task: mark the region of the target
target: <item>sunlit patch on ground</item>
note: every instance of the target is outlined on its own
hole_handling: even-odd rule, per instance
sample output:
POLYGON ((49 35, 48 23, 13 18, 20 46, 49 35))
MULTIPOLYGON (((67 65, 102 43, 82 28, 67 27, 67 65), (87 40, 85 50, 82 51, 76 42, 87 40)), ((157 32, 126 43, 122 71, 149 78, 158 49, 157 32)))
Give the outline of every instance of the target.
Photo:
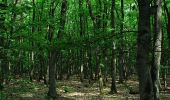
MULTIPOLYGON (((139 100, 139 94, 132 94, 130 93, 130 89, 131 89, 138 92, 138 82, 134 80, 132 80, 126 81, 126 84, 117 84, 117 88, 118 92, 117 94, 109 94, 110 90, 110 87, 111 85, 109 81, 106 85, 107 86, 103 88, 103 93, 101 96, 100 94, 98 86, 99 85, 97 81, 89 85, 88 84, 86 81, 82 83, 79 80, 73 79, 70 80, 64 81, 58 81, 57 79, 57 93, 59 94, 59 98, 56 100, 139 100)), ((10 84, 5 86, 4 90, 1 92, 1 96, 4 98, 0 100, 47 100, 47 96, 48 86, 47 86, 42 83, 34 81, 35 82, 31 82, 27 80, 23 79, 14 79, 12 80, 11 80, 10 84)), ((168 85, 168 88, 166 90, 162 90, 160 94, 161 98, 161 100, 170 100, 170 87, 168 85)))

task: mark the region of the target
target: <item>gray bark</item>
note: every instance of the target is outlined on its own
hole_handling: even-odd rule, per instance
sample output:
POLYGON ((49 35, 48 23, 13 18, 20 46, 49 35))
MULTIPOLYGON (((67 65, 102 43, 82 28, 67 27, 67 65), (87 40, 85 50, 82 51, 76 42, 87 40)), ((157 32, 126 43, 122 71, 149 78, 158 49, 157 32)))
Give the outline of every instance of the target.
POLYGON ((158 100, 160 99, 159 96, 159 90, 160 86, 159 73, 160 67, 161 55, 161 51, 162 35, 162 19, 161 21, 162 13, 162 0, 156 0, 155 3, 157 6, 158 4, 157 10, 154 16, 154 35, 155 33, 154 38, 154 44, 153 59, 153 64, 151 70, 152 76, 153 90, 154 96, 154 100, 158 100))

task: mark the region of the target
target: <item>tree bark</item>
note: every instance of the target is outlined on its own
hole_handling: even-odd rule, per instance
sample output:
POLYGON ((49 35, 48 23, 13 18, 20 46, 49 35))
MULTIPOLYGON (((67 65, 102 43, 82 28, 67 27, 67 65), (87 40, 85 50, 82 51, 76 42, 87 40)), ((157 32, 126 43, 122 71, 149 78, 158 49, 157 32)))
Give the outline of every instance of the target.
POLYGON ((125 59, 124 52, 124 43, 123 45, 124 39, 123 33, 124 27, 124 0, 121 0, 121 19, 120 32, 121 37, 120 44, 121 44, 120 47, 121 45, 120 50, 120 60, 119 73, 119 83, 123 83, 125 77, 123 76, 125 76, 124 73, 125 75, 124 71, 125 67, 124 69, 125 65, 125 63, 124 65, 125 61, 124 57, 125 59))
POLYGON ((112 79, 111 88, 111 92, 109 93, 113 93, 111 94, 116 93, 117 93, 116 82, 116 58, 115 51, 116 47, 114 41, 113 44, 112 54, 111 67, 111 75, 112 79))
POLYGON ((154 100, 158 100, 160 99, 159 94, 160 83, 159 76, 160 65, 161 57, 161 51, 162 35, 162 19, 161 21, 162 17, 161 19, 162 15, 162 0, 156 0, 155 3, 155 5, 159 6, 157 8, 157 10, 154 16, 154 44, 153 42, 154 46, 153 57, 153 61, 151 69, 151 73, 153 86, 154 100))
POLYGON ((5 81, 6 79, 7 81, 8 74, 7 76, 8 70, 8 66, 7 62, 8 64, 7 57, 7 51, 5 50, 7 46, 6 40, 7 41, 5 37, 6 31, 7 31, 5 26, 5 22, 6 16, 5 18, 7 7, 7 0, 2 0, 0 3, 0 10, 4 12, 5 13, 1 13, 0 16, 0 34, 1 32, 0 37, 0 48, 1 46, 0 51, 0 56, 1 54, 0 59, 1 59, 0 62, 1 67, 0 70, 1 68, 0 72, 1 70, 0 75, 0 85, 2 85, 5 81))
POLYGON ((168 40, 169 43, 168 44, 169 51, 170 49, 170 27, 169 29, 170 25, 170 11, 168 10, 167 3, 165 0, 163 0, 164 2, 164 7, 166 15, 168 20, 166 24, 167 24, 167 32, 169 42, 168 40))
POLYGON ((150 61, 149 57, 151 40, 150 27, 150 0, 138 0, 139 10, 139 18, 138 29, 137 44, 137 54, 136 65, 138 73, 139 80, 139 84, 140 98, 142 100, 152 100, 152 83, 150 71, 150 61))
MULTIPOLYGON (((111 73, 112 81, 111 88, 111 92, 109 93, 113 93, 111 94, 116 93, 117 93, 116 84, 116 63, 115 48, 115 41, 113 41, 112 56, 111 60, 112 58, 111 63, 111 73)), ((112 0, 111 13, 111 20, 112 34, 115 34, 115 13, 114 15, 115 7, 115 0, 112 0)))
MULTIPOLYGON (((30 81, 34 80, 33 79, 34 69, 34 49, 33 51, 34 46, 34 42, 32 40, 31 43, 32 48, 30 54, 31 52, 31 64, 30 77, 30 81)), ((35 9, 35 0, 32 0, 33 7, 32 20, 32 25, 31 34, 32 32, 31 37, 32 39, 33 37, 32 36, 34 36, 35 30, 35 12, 36 14, 35 9)))
POLYGON ((49 47, 49 62, 48 60, 49 66, 48 64, 49 68, 49 87, 48 94, 49 98, 55 98, 57 97, 56 86, 56 81, 55 77, 56 71, 55 61, 56 55, 56 51, 54 47, 52 42, 55 28, 54 23, 55 7, 55 0, 51 0, 49 15, 49 18, 53 20, 50 21, 48 28, 49 26, 48 35, 48 39, 50 44, 49 47))
MULTIPOLYGON (((83 21, 83 7, 82 6, 83 0, 79 0, 79 14, 80 28, 80 37, 82 38, 84 34, 84 30, 83 21)), ((84 68, 83 59, 84 55, 83 50, 84 49, 80 48, 80 59, 81 57, 80 62, 80 81, 83 82, 84 78, 83 70, 84 68)))
MULTIPOLYGON (((58 48, 55 48, 53 43, 52 41, 54 34, 55 29, 54 20, 56 6, 54 5, 56 5, 55 2, 56 4, 55 0, 51 0, 51 4, 50 11, 49 15, 52 20, 50 23, 49 28, 49 38, 50 44, 49 59, 49 87, 48 96, 52 98, 56 98, 57 95, 55 94, 57 94, 56 89, 56 77, 55 79, 56 73, 56 57, 58 61, 59 57, 58 57, 61 51, 60 45, 58 45, 58 48)), ((58 33, 57 38, 58 40, 56 41, 61 41, 62 37, 63 33, 64 35, 64 30, 66 19, 67 4, 67 0, 62 0, 61 9, 60 15, 61 13, 60 20, 60 24, 58 33)))

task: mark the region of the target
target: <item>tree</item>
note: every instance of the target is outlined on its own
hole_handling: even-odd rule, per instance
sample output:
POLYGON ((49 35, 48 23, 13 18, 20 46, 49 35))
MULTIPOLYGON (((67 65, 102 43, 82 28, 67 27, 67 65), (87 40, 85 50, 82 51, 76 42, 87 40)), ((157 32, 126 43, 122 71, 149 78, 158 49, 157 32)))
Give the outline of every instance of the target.
MULTIPOLYGON (((82 38, 85 32, 84 31, 84 25, 83 21, 84 23, 83 18, 83 5, 82 7, 83 3, 83 0, 79 0, 79 15, 80 19, 79 17, 80 25, 80 35, 82 38)), ((83 54, 83 49, 80 48, 80 54, 81 58, 80 56, 81 60, 80 71, 81 72, 80 75, 81 73, 80 78, 81 82, 83 82, 84 76, 83 71, 84 67, 83 60, 84 52, 83 54)))
MULTIPOLYGON (((111 93, 117 93, 116 84, 116 62, 115 49, 116 51, 115 45, 115 41, 113 41, 112 55, 111 64, 111 74, 112 80, 111 89, 111 93)), ((111 15, 111 20, 112 34, 115 34, 115 16, 114 12, 115 6, 115 0, 112 0, 111 15)))
POLYGON ((138 28, 137 45, 137 54, 136 65, 138 73, 139 80, 139 84, 140 98, 142 100, 152 100, 152 83, 150 71, 150 61, 149 57, 151 40, 150 25, 150 11, 149 13, 150 5, 149 0, 138 0, 139 12, 139 19, 138 28))
MULTIPOLYGON (((49 25, 49 37, 48 35, 50 43, 49 58, 49 87, 48 96, 54 98, 56 98, 56 81, 55 77, 56 73, 56 65, 55 61, 57 57, 58 58, 59 53, 61 52, 60 45, 58 45, 57 49, 54 45, 53 39, 54 37, 55 28, 54 24, 55 12, 56 6, 55 2, 56 4, 55 0, 52 0, 51 3, 50 9, 49 16, 51 20, 50 24, 49 25)), ((64 34, 64 30, 66 19, 67 4, 67 0, 62 0, 61 8, 60 15, 61 13, 60 20, 60 24, 57 36, 57 41, 61 41, 62 35, 64 34)))
POLYGON ((56 71, 55 61, 56 55, 56 51, 54 47, 53 40, 54 33, 55 31, 54 32, 55 28, 54 24, 55 12, 55 2, 56 2, 55 0, 51 0, 50 6, 49 17, 51 19, 48 28, 49 26, 48 35, 48 39, 50 44, 49 45, 49 62, 48 60, 49 66, 48 64, 49 68, 49 85, 48 96, 51 98, 56 98, 57 93, 56 90, 56 81, 55 77, 56 71))
MULTIPOLYGON (((34 74, 33 70, 34 72, 34 66, 35 68, 34 63, 35 63, 34 60, 34 49, 33 51, 34 45, 35 45, 33 41, 31 42, 32 48, 32 50, 30 56, 31 54, 31 65, 30 78, 31 82, 33 78, 33 72, 34 74)), ((35 4, 35 0, 32 0, 33 9, 32 18, 32 26, 31 31, 32 35, 30 36, 34 36, 33 35, 35 32, 35 16, 36 18, 35 12, 36 14, 35 7, 36 9, 35 4)), ((34 37, 32 37, 32 38, 33 38, 34 37)))
POLYGON ((166 24, 167 28, 167 32, 168 38, 169 42, 168 40, 169 44, 168 42, 169 45, 168 45, 170 49, 170 27, 169 29, 170 25, 170 12, 167 6, 167 2, 164 0, 164 7, 166 15, 168 20, 166 24))
POLYGON ((153 54, 153 61, 151 69, 152 82, 153 86, 154 100, 158 100, 160 99, 159 94, 160 83, 159 76, 160 69, 161 53, 161 48, 162 44, 161 46, 162 40, 162 19, 161 21, 162 17, 161 19, 162 15, 162 0, 156 0, 155 3, 156 7, 157 5, 156 11, 154 15, 154 41, 153 45, 154 43, 153 51, 154 49, 153 54))
POLYGON ((3 82, 7 82, 7 80, 8 74, 7 74, 9 70, 8 67, 7 51, 7 38, 5 37, 7 30, 5 24, 6 15, 7 7, 7 0, 2 0, 0 3, 0 12, 1 10, 0 17, 0 34, 1 32, 0 37, 0 56, 1 54, 0 61, 0 85, 4 84, 3 83, 3 82))
POLYGON ((124 28, 124 0, 121 0, 121 18, 120 33, 120 38, 121 36, 120 43, 120 47, 121 45, 120 50, 120 59, 119 74, 119 83, 123 83, 123 81, 125 77, 125 70, 124 72, 125 68, 125 61, 124 46, 124 42, 123 44, 124 40, 123 32, 124 28))

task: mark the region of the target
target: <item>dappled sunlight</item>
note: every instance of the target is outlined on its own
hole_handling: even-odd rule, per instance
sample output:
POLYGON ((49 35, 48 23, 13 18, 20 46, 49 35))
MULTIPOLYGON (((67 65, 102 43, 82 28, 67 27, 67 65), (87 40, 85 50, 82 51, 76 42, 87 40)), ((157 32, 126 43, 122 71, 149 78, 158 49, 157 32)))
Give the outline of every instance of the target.
MULTIPOLYGON (((103 95, 100 95, 98 84, 98 82, 97 81, 87 87, 83 84, 87 84, 85 83, 83 83, 78 80, 73 80, 75 81, 69 80, 67 81, 61 81, 57 82, 57 92, 61 97, 59 98, 63 98, 60 100, 71 100, 69 99, 78 100, 101 100, 99 99, 106 100, 127 100, 125 99, 139 100, 139 94, 132 94, 128 93, 130 92, 128 88, 126 85, 122 84, 117 84, 118 92, 117 94, 110 94, 110 83, 108 83, 107 82, 106 87, 103 88, 103 95)), ((23 79, 15 81, 14 79, 9 85, 10 86, 4 86, 6 87, 3 91, 2 93, 7 94, 5 95, 9 97, 7 98, 19 98, 15 100, 20 100, 21 97, 23 100, 28 99, 30 100, 34 98, 34 100, 45 100, 47 91, 48 91, 48 87, 42 84, 40 84, 36 82, 27 82, 27 81, 23 79), (26 99, 23 99, 24 98, 26 99), (36 98, 38 99, 35 99, 36 98)), ((160 96, 161 94, 161 98, 168 100, 170 96, 169 86, 165 91, 161 91, 160 96)), ((138 82, 133 80, 129 80, 125 83, 127 83, 127 86, 128 86, 134 90, 138 87, 137 86, 138 82)))
POLYGON ((25 94, 20 94, 20 97, 25 98, 32 98, 33 96, 33 94, 31 93, 23 93, 25 94))

